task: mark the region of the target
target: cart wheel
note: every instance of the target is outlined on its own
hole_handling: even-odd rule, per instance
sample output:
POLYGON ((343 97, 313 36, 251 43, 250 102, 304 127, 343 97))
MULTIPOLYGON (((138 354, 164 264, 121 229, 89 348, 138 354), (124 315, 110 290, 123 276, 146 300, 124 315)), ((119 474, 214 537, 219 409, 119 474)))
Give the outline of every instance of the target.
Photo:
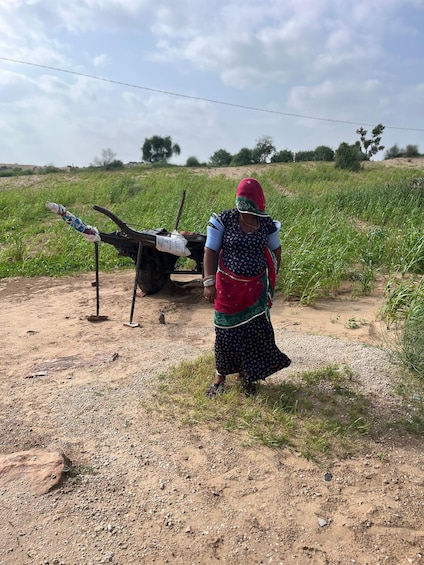
POLYGON ((143 292, 147 294, 154 294, 160 291, 170 279, 170 274, 161 272, 154 261, 143 257, 141 261, 140 268, 138 275, 138 285, 143 292))

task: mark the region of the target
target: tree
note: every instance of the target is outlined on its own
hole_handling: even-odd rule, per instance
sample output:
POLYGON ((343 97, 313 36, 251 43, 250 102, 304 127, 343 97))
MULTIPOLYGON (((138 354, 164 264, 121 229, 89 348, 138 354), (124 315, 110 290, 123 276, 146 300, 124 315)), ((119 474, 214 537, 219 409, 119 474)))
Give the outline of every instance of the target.
POLYGON ((282 162, 286 163, 295 161, 294 160, 294 156, 293 152, 287 149, 285 149, 278 152, 276 152, 271 158, 271 163, 277 163, 282 162))
POLYGON ((115 159, 108 164, 104 166, 106 170, 110 170, 123 169, 124 167, 124 165, 122 161, 117 159, 115 159))
POLYGON ((103 149, 101 153, 101 157, 95 157, 93 161, 93 166, 98 167, 106 167, 115 160, 116 154, 109 148, 105 149, 103 149))
POLYGON ((224 149, 220 149, 220 150, 215 151, 213 155, 210 157, 209 161, 212 166, 217 167, 227 166, 231 163, 232 157, 232 156, 229 152, 224 149))
POLYGON ((419 150, 417 145, 408 144, 406 147, 404 154, 406 155, 404 156, 408 158, 419 157, 420 155, 419 150))
POLYGON ((384 159, 387 160, 397 158, 402 156, 404 152, 396 143, 395 145, 388 149, 384 155, 384 159))
POLYGON ((322 145, 317 147, 314 151, 315 155, 315 160, 318 161, 334 161, 334 151, 329 147, 322 145))
POLYGON ((252 150, 248 148, 244 147, 238 153, 234 155, 231 161, 231 165, 234 166, 243 166, 248 165, 254 163, 252 152, 252 150))
POLYGON ((361 162, 363 159, 359 142, 353 145, 349 145, 348 143, 342 142, 336 151, 336 158, 335 167, 337 168, 350 170, 355 172, 360 170, 361 162))
POLYGON ((155 135, 150 138, 146 138, 142 147, 142 156, 143 160, 150 163, 161 162, 167 162, 174 154, 180 156, 181 150, 178 144, 173 144, 170 136, 164 137, 165 138, 155 135))
POLYGON ((417 145, 408 144, 405 148, 399 148, 397 144, 396 144, 386 151, 384 158, 385 160, 392 159, 400 157, 412 158, 420 156, 419 150, 417 145))
POLYGON ((380 145, 383 131, 386 127, 381 124, 376 125, 371 132, 371 137, 367 139, 367 131, 362 127, 355 131, 360 137, 360 146, 364 159, 368 160, 380 151, 384 149, 384 146, 380 145))
POLYGON ((186 165, 188 167, 200 167, 200 163, 196 157, 195 156, 191 156, 187 158, 186 165))
POLYGON ((295 156, 295 160, 298 162, 313 161, 315 161, 315 151, 309 150, 305 150, 303 151, 298 151, 295 156))
POLYGON ((254 148, 253 147, 252 156, 255 163, 266 163, 270 161, 275 153, 276 149, 270 136, 263 136, 258 139, 254 148))

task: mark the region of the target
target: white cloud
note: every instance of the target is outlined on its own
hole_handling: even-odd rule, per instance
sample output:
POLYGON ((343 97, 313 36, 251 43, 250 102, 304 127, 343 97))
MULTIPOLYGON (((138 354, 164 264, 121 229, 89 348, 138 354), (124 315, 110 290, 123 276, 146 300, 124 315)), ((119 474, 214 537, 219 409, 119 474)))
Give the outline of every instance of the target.
POLYGON ((108 55, 104 53, 99 55, 98 55, 93 58, 93 65, 96 67, 104 67, 108 59, 108 55))
MULTIPOLYGON (((355 122, 388 123, 424 130, 420 54, 424 48, 422 25, 424 10, 422 0, 387 0, 382 2, 327 0, 270 0, 265 4, 258 0, 209 0, 199 9, 199 0, 156 0, 154 6, 146 0, 55 0, 11 1, 0 3, 0 50, 1 56, 76 72, 80 75, 0 60, 0 122, 9 136, 0 140, 0 153, 14 161, 39 159, 44 162, 87 164, 106 147, 111 147, 121 159, 136 160, 144 138, 154 134, 169 135, 182 146, 182 161, 193 153, 202 161, 221 147, 235 153, 241 146, 251 146, 260 135, 272 135, 278 147, 310 148, 321 143, 334 146, 356 131, 355 126, 284 116, 288 113, 355 122), (236 106, 271 109, 283 115, 251 111, 236 106), (198 99, 167 96, 152 89, 178 93, 198 99), (200 98, 228 102, 234 106, 207 103, 200 98), (94 75, 112 79, 114 84, 81 75, 94 75), (57 145, 58 127, 68 143, 57 145), (129 89, 128 84, 138 85, 147 89, 129 89)), ((400 145, 411 135, 424 152, 424 133, 385 130, 385 137, 398 137, 400 145)))

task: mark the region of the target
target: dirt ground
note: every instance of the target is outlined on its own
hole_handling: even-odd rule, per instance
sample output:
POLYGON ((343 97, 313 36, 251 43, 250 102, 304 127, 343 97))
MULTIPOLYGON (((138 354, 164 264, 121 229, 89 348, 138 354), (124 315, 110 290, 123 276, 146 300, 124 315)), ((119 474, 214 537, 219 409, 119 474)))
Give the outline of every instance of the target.
MULTIPOLYGON (((84 565, 106 563, 123 565, 172 563, 184 565, 225 564, 394 564, 424 563, 424 476, 421 439, 397 436, 393 430, 369 440, 368 449, 356 457, 334 463, 329 481, 326 470, 288 449, 272 450, 259 445, 247 445, 243 436, 223 430, 213 431, 204 426, 188 428, 146 410, 146 400, 158 384, 156 378, 171 365, 213 350, 212 307, 203 301, 198 279, 183 287, 174 285, 154 296, 136 298, 133 329, 123 324, 129 321, 134 275, 133 270, 100 275, 100 314, 109 319, 94 324, 85 317, 96 314, 94 274, 65 278, 11 279, 0 281, 0 322, 3 329, 0 340, 0 402, 1 408, 0 455, 38 448, 63 452, 81 472, 78 479, 69 478, 48 494, 35 495, 28 474, 11 481, 0 475, 0 563, 5 565, 44 564, 84 565), (166 324, 158 322, 162 311, 166 324)), ((293 357, 292 371, 302 372, 310 362, 329 364, 321 344, 331 344, 333 354, 345 355, 349 364, 360 355, 366 364, 367 355, 379 355, 384 345, 384 329, 376 318, 383 301, 380 289, 370 297, 353 299, 348 295, 307 307, 276 300, 272 317, 279 345, 293 357)), ((386 374, 369 365, 369 380, 373 382, 375 397, 390 404, 391 385, 386 374)))

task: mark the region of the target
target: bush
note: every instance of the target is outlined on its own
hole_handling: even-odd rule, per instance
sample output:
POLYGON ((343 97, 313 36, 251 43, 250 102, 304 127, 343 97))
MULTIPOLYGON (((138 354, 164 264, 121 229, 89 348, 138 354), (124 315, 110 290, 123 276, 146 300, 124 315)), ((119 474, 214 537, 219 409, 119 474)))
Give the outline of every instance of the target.
POLYGON ((271 158, 271 162, 274 163, 290 163, 294 161, 294 156, 293 152, 287 149, 283 150, 281 150, 273 155, 271 158))
POLYGON ((254 161, 253 151, 250 149, 246 147, 244 147, 235 155, 233 157, 230 164, 232 166, 243 166, 248 165, 253 163, 254 161))
POLYGON ((424 377, 424 278, 422 278, 419 283, 409 280, 403 280, 397 283, 396 287, 391 293, 385 305, 382 310, 382 316, 389 325, 394 323, 396 330, 396 339, 394 345, 394 353, 406 367, 416 372, 420 377, 424 377))
POLYGON ((388 149, 385 154, 384 159, 387 160, 397 158, 403 156, 404 149, 399 148, 397 144, 395 144, 395 145, 388 149))
POLYGON ((223 149, 219 150, 215 151, 213 155, 211 156, 209 161, 212 166, 217 167, 227 166, 231 164, 232 156, 227 150, 223 149))
POLYGON ((410 158, 419 157, 420 155, 417 145, 412 145, 410 144, 406 146, 405 153, 405 157, 410 158))
POLYGON ((186 166, 189 167, 199 167, 200 165, 199 161, 198 160, 195 156, 189 156, 186 162, 186 166))
POLYGON ((419 150, 417 145, 408 144, 405 148, 399 148, 397 144, 396 144, 386 151, 384 158, 386 160, 392 159, 400 157, 413 158, 420 156, 419 150))
POLYGON ((124 167, 124 165, 122 161, 117 159, 115 159, 109 163, 108 162, 105 166, 105 170, 114 170, 123 169, 124 167))
POLYGON ((403 362, 411 369, 417 372, 420 377, 424 377, 424 303, 418 300, 409 310, 404 323, 400 355, 403 362))
POLYGON ((341 169, 345 169, 350 170, 356 172, 360 170, 361 164, 363 157, 358 144, 350 145, 343 141, 339 146, 336 152, 336 158, 335 167, 341 169))
POLYGON ((59 173, 63 171, 59 168, 51 164, 44 166, 40 171, 39 170, 40 174, 44 174, 46 175, 54 173, 59 173))
POLYGON ((300 151, 295 154, 295 158, 296 162, 304 162, 315 161, 315 151, 311 150, 306 150, 308 151, 300 151))
POLYGON ((315 154, 315 160, 318 161, 327 161, 329 162, 334 161, 335 152, 330 148, 326 146, 322 145, 317 147, 316 148, 314 152, 315 154))

